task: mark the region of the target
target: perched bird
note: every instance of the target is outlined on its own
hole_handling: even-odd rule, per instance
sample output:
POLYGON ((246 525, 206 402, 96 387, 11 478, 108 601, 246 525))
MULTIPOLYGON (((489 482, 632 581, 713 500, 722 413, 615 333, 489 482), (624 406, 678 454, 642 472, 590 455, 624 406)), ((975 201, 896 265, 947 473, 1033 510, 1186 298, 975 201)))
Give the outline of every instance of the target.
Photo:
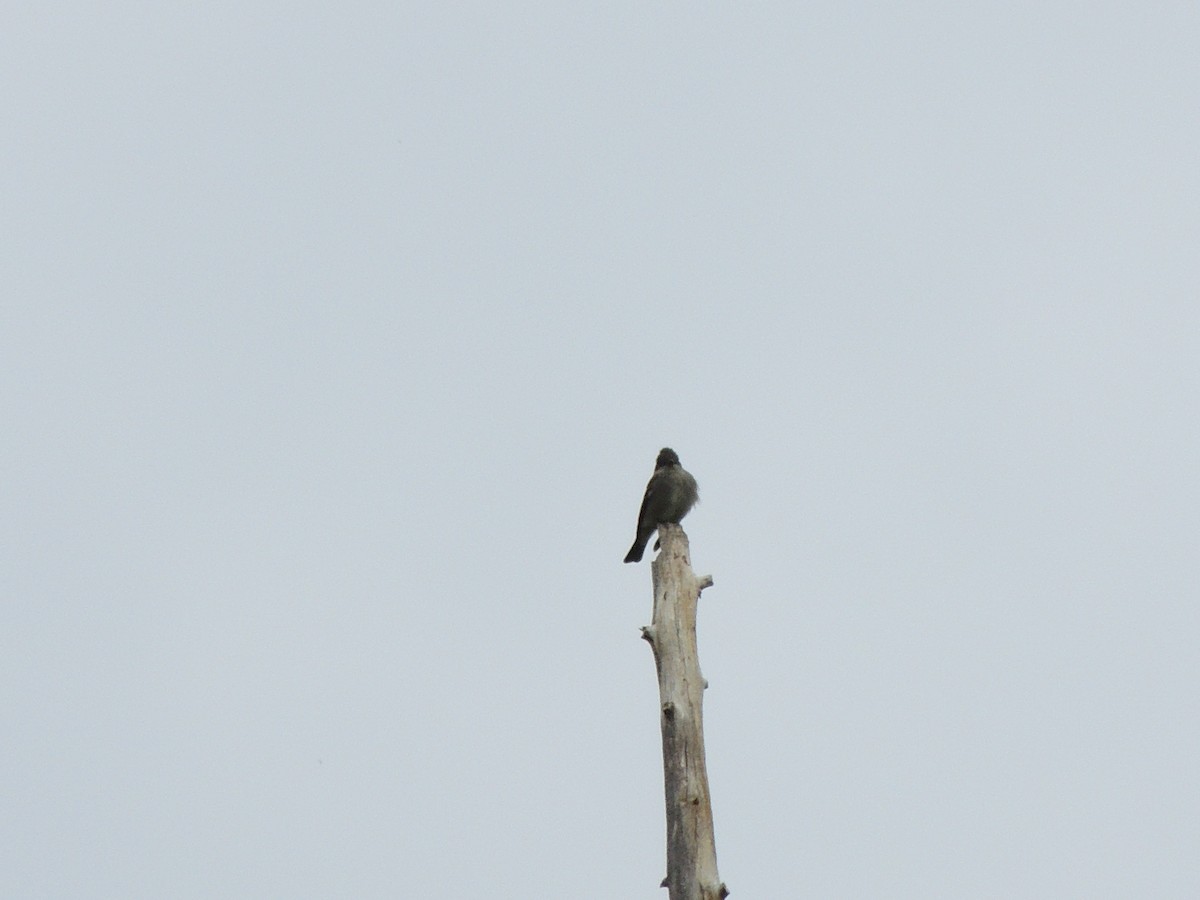
POLYGON ((639 514, 635 541, 624 559, 626 563, 641 561, 649 538, 657 529, 660 523, 678 524, 698 500, 697 484, 693 476, 681 467, 678 455, 671 448, 663 448, 658 454, 655 471, 647 486, 639 514))

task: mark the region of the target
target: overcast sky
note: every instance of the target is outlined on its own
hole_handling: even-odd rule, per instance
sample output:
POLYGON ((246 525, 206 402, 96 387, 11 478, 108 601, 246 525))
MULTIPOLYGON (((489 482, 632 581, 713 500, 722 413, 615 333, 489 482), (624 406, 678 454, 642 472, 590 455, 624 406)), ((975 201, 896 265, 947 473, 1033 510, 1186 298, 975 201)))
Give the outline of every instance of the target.
POLYGON ((537 3, 9 3, 1 14, 0 310, 0 896, 25 899, 666 898, 661 756, 653 656, 638 634, 651 615, 650 564, 622 565, 657 450, 671 445, 698 479, 703 503, 685 521, 697 572, 715 577, 699 608, 708 756, 720 871, 736 898, 1194 898, 1200 895, 1200 427, 1200 9, 1193 3, 537 3))

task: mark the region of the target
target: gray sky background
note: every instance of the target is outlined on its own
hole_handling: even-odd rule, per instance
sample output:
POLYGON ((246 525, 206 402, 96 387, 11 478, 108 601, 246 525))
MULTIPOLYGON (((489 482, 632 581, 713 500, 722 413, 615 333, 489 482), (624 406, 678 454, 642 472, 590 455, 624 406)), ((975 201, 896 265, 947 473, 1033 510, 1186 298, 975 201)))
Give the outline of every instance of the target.
POLYGON ((1200 11, 1194 3, 631 4, 249 3, 10 4, 0 13, 3 433, 0 455, 0 895, 15 898, 665 898, 661 763, 653 660, 637 629, 650 619, 650 567, 621 564, 656 451, 669 444, 699 480, 703 502, 686 522, 696 569, 716 578, 700 607, 707 740, 721 873, 737 898, 1192 898, 1200 896, 1199 437, 1200 11))

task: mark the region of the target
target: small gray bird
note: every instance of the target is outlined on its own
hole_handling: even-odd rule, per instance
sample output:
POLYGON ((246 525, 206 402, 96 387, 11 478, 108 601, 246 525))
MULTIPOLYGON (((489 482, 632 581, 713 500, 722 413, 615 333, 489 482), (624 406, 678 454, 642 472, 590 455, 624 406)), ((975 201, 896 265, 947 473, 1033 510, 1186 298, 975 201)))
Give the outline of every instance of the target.
POLYGON ((698 488, 694 477, 681 467, 678 455, 671 448, 663 448, 658 454, 655 471, 647 486, 639 514, 635 541, 624 559, 625 563, 641 561, 649 538, 657 529, 660 523, 678 524, 698 500, 698 488))

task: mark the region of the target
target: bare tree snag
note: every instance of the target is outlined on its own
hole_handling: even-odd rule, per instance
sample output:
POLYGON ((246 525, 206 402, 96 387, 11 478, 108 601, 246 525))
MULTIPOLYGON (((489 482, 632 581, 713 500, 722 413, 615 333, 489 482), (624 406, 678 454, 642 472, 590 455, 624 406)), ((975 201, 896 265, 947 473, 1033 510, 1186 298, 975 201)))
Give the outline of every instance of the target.
POLYGON ((700 672, 696 638, 696 613, 700 592, 714 583, 710 575, 699 579, 691 568, 687 535, 679 525, 661 524, 658 531, 663 550, 652 564, 654 603, 652 624, 642 629, 643 637, 652 645, 659 681, 667 824, 667 875, 662 886, 668 887, 670 900, 723 900, 729 893, 718 876, 712 815, 705 761, 702 715, 703 691, 707 685, 700 672))

